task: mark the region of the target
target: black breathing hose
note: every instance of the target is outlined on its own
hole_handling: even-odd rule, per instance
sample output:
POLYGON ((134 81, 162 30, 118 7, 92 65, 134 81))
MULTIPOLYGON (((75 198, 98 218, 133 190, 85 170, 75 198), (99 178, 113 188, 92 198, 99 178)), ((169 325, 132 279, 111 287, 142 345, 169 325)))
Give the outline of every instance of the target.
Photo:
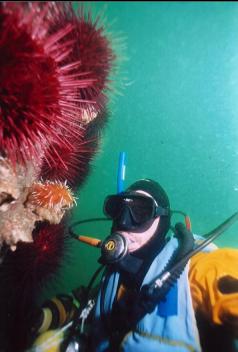
POLYGON ((69 233, 69 234, 72 238, 76 238, 77 240, 78 236, 78 235, 73 232, 73 228, 78 225, 85 224, 85 223, 96 222, 109 221, 112 219, 106 218, 88 218, 90 219, 86 219, 75 222, 70 225, 68 229, 69 233))
MULTIPOLYGON (((144 286, 141 294, 144 300, 153 297, 152 301, 157 302, 165 296, 171 286, 175 283, 189 259, 200 251, 225 231, 238 220, 238 211, 220 225, 202 237, 206 238, 203 242, 187 253, 171 268, 165 272, 160 273, 157 277, 154 278, 150 284, 144 286)), ((176 224, 175 228, 179 233, 183 233, 186 230, 184 224, 176 224)), ((154 306, 150 308, 153 309, 154 306)))
MULTIPOLYGON (((179 267, 183 265, 193 256, 203 249, 204 248, 213 241, 224 232, 238 220, 238 212, 236 212, 230 217, 217 227, 213 230, 202 236, 206 238, 201 244, 197 245, 194 249, 190 251, 176 263, 170 271, 170 275, 172 272, 176 272, 179 267)), ((161 274, 160 274, 152 281, 161 280, 161 274)))

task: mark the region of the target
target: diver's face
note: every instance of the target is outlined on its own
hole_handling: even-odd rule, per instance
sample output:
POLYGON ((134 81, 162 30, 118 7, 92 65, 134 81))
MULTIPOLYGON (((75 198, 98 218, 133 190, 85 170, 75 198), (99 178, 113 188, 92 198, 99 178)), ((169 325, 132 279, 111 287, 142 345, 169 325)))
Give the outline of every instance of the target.
MULTIPOLYGON (((129 252, 133 252, 139 249, 145 245, 152 237, 155 233, 158 227, 160 221, 160 217, 159 216, 155 218, 151 220, 150 220, 143 224, 135 231, 126 230, 118 228, 116 230, 117 233, 119 233, 125 237, 128 243, 128 248, 129 252)), ((149 193, 139 190, 135 193, 142 194, 151 198, 152 198, 149 193)))

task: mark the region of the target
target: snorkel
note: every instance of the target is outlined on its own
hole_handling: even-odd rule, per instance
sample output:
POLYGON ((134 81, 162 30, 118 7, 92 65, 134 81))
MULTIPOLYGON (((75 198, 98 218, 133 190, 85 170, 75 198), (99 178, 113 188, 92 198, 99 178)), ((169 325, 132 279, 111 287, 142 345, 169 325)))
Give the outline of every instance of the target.
POLYGON ((124 191, 125 171, 126 173, 126 153, 124 152, 120 152, 119 157, 118 169, 117 176, 117 192, 118 194, 124 191))
MULTIPOLYGON (((71 225, 70 231, 70 235, 81 242, 85 243, 92 246, 97 247, 101 249, 101 256, 98 261, 100 263, 103 265, 114 265, 120 263, 121 266, 131 268, 131 272, 134 273, 138 270, 142 262, 140 259, 135 259, 131 257, 128 251, 128 242, 126 238, 119 233, 113 232, 108 236, 103 241, 96 238, 92 238, 87 236, 78 236, 73 233, 71 225)), ((119 157, 117 175, 117 194, 122 194, 124 190, 124 186, 126 166, 126 152, 120 152, 119 157)), ((111 220, 107 218, 105 219, 94 219, 95 221, 100 220, 111 220)), ((84 221, 79 223, 86 222, 84 221)))

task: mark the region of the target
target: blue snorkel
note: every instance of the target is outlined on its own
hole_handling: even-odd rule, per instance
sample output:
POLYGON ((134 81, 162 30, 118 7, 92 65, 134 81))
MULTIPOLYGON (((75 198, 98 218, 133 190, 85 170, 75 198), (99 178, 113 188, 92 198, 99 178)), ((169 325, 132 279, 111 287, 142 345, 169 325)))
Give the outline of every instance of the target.
POLYGON ((124 152, 120 152, 119 157, 118 169, 117 176, 117 192, 118 194, 124 191, 125 171, 126 169, 126 163, 125 165, 126 157, 126 153, 124 152))

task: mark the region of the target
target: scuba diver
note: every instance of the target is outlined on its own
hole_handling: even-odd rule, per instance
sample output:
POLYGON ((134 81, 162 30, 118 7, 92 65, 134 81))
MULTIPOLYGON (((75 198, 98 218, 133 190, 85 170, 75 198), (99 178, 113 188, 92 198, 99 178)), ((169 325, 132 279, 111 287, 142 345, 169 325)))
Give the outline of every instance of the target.
POLYGON ((104 212, 113 220, 111 234, 104 242, 100 262, 107 265, 107 271, 103 279, 96 305, 95 316, 93 324, 93 343, 92 350, 101 351, 116 351, 120 349, 124 351, 188 351, 200 351, 198 331, 196 325, 189 286, 187 265, 183 264, 178 277, 170 282, 161 297, 157 297, 157 293, 150 289, 150 284, 157 275, 165 272, 176 263, 178 259, 192 249, 194 243, 192 234, 181 223, 175 230, 176 235, 171 238, 166 236, 170 228, 170 220, 171 216, 169 199, 165 191, 157 182, 145 178, 136 182, 120 194, 110 196, 105 199, 104 212), (118 250, 113 250, 114 243, 118 250))

